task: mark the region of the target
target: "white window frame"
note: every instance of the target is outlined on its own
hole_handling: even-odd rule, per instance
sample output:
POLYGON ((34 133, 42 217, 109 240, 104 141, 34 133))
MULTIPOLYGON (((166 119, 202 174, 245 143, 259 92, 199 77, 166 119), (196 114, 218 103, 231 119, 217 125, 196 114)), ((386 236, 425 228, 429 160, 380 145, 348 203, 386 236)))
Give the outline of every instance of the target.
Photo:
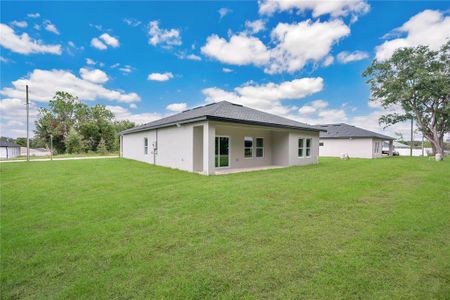
POLYGON ((255 158, 262 159, 260 158, 264 158, 265 154, 264 143, 264 137, 255 137, 255 158), (262 147, 258 147, 257 140, 261 138, 263 145, 262 147), (257 156, 257 151, 258 149, 262 149, 262 156, 257 156))
POLYGON ((303 138, 298 138, 297 145, 297 156, 300 158, 304 158, 305 156, 305 139, 303 138), (302 142, 302 147, 300 147, 299 143, 300 139, 302 142), (299 155, 299 150, 301 149, 302 151, 302 155, 299 155))
POLYGON ((254 146, 254 138, 250 136, 244 136, 244 149, 243 153, 244 155, 244 159, 253 159, 254 155, 253 156, 254 152, 253 150, 254 146), (251 147, 246 147, 245 143, 247 138, 251 138, 252 143, 251 147), (251 150, 251 156, 246 156, 246 150, 249 149, 251 150))
POLYGON ((305 156, 306 158, 310 158, 311 156, 312 140, 312 138, 305 138, 304 147, 305 145, 305 156), (308 144, 308 139, 309 141, 309 147, 308 144), (309 154, 308 156, 308 152, 309 150, 309 154))
POLYGON ((144 155, 148 155, 148 144, 149 146, 148 142, 148 138, 146 137, 144 137, 144 155))

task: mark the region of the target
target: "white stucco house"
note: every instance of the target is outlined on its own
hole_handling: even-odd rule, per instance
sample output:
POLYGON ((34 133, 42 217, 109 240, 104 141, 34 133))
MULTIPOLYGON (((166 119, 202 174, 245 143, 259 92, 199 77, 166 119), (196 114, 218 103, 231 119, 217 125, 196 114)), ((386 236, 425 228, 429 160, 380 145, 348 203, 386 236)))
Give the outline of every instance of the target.
POLYGON ((3 159, 9 159, 14 158, 20 155, 20 146, 14 143, 5 141, 0 141, 0 158, 3 159))
POLYGON ((356 158, 379 158, 383 156, 382 151, 384 141, 388 141, 389 147, 389 155, 392 155, 393 151, 393 144, 394 138, 354 126, 343 123, 333 124, 319 125, 318 127, 327 130, 320 133, 320 156, 340 157, 343 155, 356 158))
POLYGON ((285 118, 226 101, 222 101, 195 108, 121 132, 120 155, 125 158, 146 162, 152 164, 194 172, 206 175, 220 174, 248 170, 272 168, 299 165, 315 164, 319 162, 319 133, 322 129, 285 118))

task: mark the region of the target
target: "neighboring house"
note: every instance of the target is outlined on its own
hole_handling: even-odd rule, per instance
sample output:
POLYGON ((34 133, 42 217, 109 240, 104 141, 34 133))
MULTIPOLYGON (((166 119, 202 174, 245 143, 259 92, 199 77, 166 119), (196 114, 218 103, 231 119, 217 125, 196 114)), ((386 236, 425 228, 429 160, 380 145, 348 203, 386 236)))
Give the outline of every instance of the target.
POLYGON ((390 155, 392 155, 394 138, 374 132, 343 123, 338 124, 333 124, 321 125, 317 127, 327 130, 324 132, 320 132, 320 156, 327 156, 340 157, 343 155, 348 155, 349 157, 362 158, 375 158, 382 157, 382 149, 384 141, 388 141, 390 146, 390 155))
POLYGON ((12 142, 0 141, 0 158, 3 159, 10 159, 16 157, 20 155, 20 146, 12 142))
MULTIPOLYGON (((49 150, 45 148, 30 148, 30 156, 50 156, 50 154, 51 154, 49 150)), ((27 154, 27 148, 25 147, 21 147, 20 150, 22 156, 26 156, 27 154)))
POLYGON ((133 159, 161 166, 169 167, 209 175, 252 169, 256 169, 313 164, 318 163, 319 147, 319 133, 322 129, 312 126, 229 102, 223 101, 191 109, 147 124, 123 131, 121 135, 120 153, 122 157, 133 159))
MULTIPOLYGON (((396 141, 393 142, 394 150, 399 153, 400 156, 410 156, 410 146, 396 141)), ((423 153, 423 155, 422 154, 422 148, 413 148, 413 151, 412 155, 415 156, 423 156, 427 156, 432 154, 432 148, 424 148, 423 153)), ((384 151, 389 148, 388 147, 388 143, 384 143, 383 147, 383 151, 384 151)))

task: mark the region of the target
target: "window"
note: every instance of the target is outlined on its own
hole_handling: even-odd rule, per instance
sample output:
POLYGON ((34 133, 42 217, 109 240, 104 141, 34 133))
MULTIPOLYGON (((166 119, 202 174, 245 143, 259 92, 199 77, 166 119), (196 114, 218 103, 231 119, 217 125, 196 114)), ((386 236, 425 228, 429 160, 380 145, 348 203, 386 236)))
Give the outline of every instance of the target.
POLYGON ((324 142, 319 142, 319 146, 324 146, 324 142))
POLYGON ((253 138, 251 137, 244 137, 244 157, 247 158, 252 158, 253 156, 253 138))
POLYGON ((312 140, 311 138, 307 138, 306 141, 306 157, 310 157, 311 155, 311 144, 312 140))
POLYGON ((256 154, 256 157, 260 158, 264 157, 264 139, 262 138, 256 138, 256 146, 255 150, 256 154))
POLYGON ((144 154, 147 155, 148 153, 148 138, 144 138, 144 154))
POLYGON ((304 139, 298 139, 298 157, 304 157, 304 139))

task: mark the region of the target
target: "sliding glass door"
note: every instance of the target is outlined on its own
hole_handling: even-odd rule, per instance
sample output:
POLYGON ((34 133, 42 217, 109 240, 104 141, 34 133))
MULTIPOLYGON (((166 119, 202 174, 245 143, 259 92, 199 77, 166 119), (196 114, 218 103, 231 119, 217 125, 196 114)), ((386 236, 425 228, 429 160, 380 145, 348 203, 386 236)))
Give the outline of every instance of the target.
POLYGON ((216 136, 215 139, 215 167, 229 167, 229 137, 220 136, 216 136))

